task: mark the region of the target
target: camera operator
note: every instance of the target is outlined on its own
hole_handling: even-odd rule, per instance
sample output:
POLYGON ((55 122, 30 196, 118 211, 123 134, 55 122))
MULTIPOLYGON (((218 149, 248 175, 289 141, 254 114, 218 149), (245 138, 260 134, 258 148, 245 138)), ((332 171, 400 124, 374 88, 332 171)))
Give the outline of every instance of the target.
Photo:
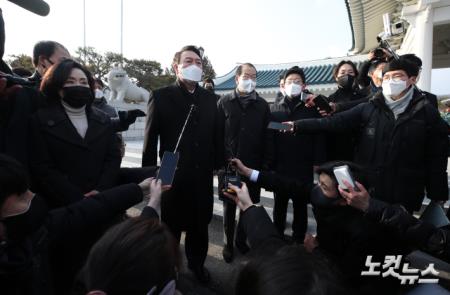
POLYGON ((285 122, 295 128, 295 132, 314 132, 325 131, 338 132, 346 130, 356 130, 358 143, 355 154, 355 162, 363 166, 369 173, 369 184, 375 189, 374 193, 376 197, 389 203, 398 203, 404 206, 410 212, 418 210, 423 202, 425 188, 428 198, 437 201, 445 201, 448 197, 447 172, 447 154, 448 148, 447 125, 441 118, 436 108, 429 103, 422 94, 413 87, 418 73, 417 66, 402 58, 399 60, 391 60, 384 69, 383 82, 383 89, 379 92, 368 102, 357 106, 347 111, 326 118, 301 120, 295 122, 285 122))
POLYGON ((369 52, 368 56, 368 60, 362 63, 359 70, 359 74, 357 78, 357 82, 359 86, 367 96, 371 96, 378 92, 381 88, 382 80, 382 71, 385 64, 389 62, 392 57, 388 50, 378 47, 369 52))
MULTIPOLYGON (((0 154, 0 283, 2 294, 66 294, 70 288, 71 270, 67 267, 59 268, 55 262, 62 264, 71 256, 79 254, 74 252, 63 252, 65 245, 83 245, 86 235, 96 232, 98 235, 111 221, 119 213, 142 201, 144 195, 155 192, 155 183, 147 179, 138 184, 127 184, 108 190, 69 206, 49 211, 41 196, 30 191, 27 174, 23 166, 15 160, 5 155, 0 154)), ((149 205, 153 204, 150 198, 149 205)))
MULTIPOLYGON (((1 9, 0 10, 0 153, 5 153, 15 158, 20 162, 28 169, 29 141, 28 143, 29 136, 28 119, 33 112, 44 102, 39 93, 28 87, 24 87, 21 85, 30 85, 28 81, 12 75, 13 73, 9 67, 3 60, 5 41, 5 26, 1 9)), ((48 5, 42 1, 10 1, 32 12, 42 15, 48 13, 48 5)))

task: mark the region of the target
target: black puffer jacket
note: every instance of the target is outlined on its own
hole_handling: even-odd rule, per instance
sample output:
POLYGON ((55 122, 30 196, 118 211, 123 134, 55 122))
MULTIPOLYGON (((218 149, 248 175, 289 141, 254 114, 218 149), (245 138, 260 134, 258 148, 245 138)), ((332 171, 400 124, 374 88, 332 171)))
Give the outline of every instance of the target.
POLYGON ((296 121, 295 125, 297 132, 316 132, 326 130, 336 132, 354 130, 357 134, 357 140, 355 156, 355 162, 364 166, 369 173, 369 185, 375 189, 374 193, 376 197, 389 203, 398 203, 403 205, 410 211, 419 209, 426 189, 427 197, 434 200, 448 200, 447 171, 447 152, 448 148, 447 125, 441 118, 436 108, 429 103, 418 91, 414 91, 412 100, 404 112, 396 120, 393 113, 385 104, 383 95, 379 93, 368 103, 361 104, 352 109, 335 115, 331 117, 296 121))

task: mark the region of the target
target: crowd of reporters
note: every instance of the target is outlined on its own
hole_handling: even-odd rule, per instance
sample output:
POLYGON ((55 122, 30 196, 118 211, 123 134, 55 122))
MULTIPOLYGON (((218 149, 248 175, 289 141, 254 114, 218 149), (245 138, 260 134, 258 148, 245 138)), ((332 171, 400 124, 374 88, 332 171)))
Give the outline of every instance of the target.
POLYGON ((202 55, 196 46, 186 46, 175 54, 174 63, 177 79, 176 84, 154 91, 148 105, 146 136, 142 169, 121 169, 122 141, 118 135, 143 114, 139 110, 117 113, 105 106, 101 84, 57 42, 47 41, 36 44, 33 59, 37 71, 20 86, 5 75, 0 80, 0 289, 7 294, 175 294, 181 266, 179 246, 181 232, 186 231, 186 253, 189 267, 200 282, 208 283, 211 277, 204 265, 208 247, 208 225, 212 217, 213 191, 212 182, 213 170, 218 171, 219 194, 224 203, 224 261, 232 263, 235 247, 251 259, 240 271, 235 284, 235 294, 396 294, 408 291, 394 278, 365 278, 360 275, 367 256, 405 255, 417 248, 448 261, 448 231, 417 220, 410 214, 420 209, 425 195, 433 201, 442 202, 448 199, 447 171, 448 126, 440 117, 436 104, 436 97, 414 88, 421 69, 416 56, 410 55, 394 59, 384 50, 374 52, 359 70, 351 61, 340 61, 332 74, 339 88, 327 98, 307 91, 307 78, 300 67, 289 68, 282 77, 279 99, 270 106, 256 91, 258 73, 254 65, 246 63, 239 66, 235 74, 236 90, 219 98, 214 93, 214 81, 205 79, 205 90, 198 85, 198 76, 202 55), (174 148, 191 104, 196 106, 192 121, 186 127, 187 136, 181 143, 180 163, 172 187, 155 180, 157 155, 174 148), (347 164, 354 174, 357 188, 342 189, 333 174, 333 167, 347 164), (274 224, 259 203, 262 188, 274 192, 274 224), (293 202, 294 215, 292 239, 285 237, 287 203, 290 198, 293 202), (307 204, 311 204, 317 224, 317 236, 307 233, 307 204), (130 218, 123 213, 144 199, 146 204, 140 216, 130 218), (238 185, 226 182, 229 173, 241 175, 242 182, 238 185), (277 122, 287 127, 283 132, 268 129, 269 122, 277 122), (236 226, 236 206, 240 212, 236 226), (314 184, 314 173, 319 176, 314 184))

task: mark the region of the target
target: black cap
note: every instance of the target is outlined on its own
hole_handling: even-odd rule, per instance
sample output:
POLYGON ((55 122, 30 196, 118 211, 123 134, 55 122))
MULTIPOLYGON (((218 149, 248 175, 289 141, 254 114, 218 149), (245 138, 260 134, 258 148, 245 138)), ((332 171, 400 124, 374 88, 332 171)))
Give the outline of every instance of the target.
POLYGON ((292 67, 286 71, 284 75, 284 79, 286 79, 289 75, 293 74, 297 74, 300 75, 301 79, 302 79, 303 83, 306 83, 305 75, 303 69, 297 66, 294 66, 292 67))
POLYGON ((406 72, 406 73, 409 77, 414 76, 418 76, 419 72, 419 67, 415 64, 404 58, 400 57, 399 59, 394 59, 387 63, 383 70, 383 75, 387 72, 391 71, 402 70, 406 72))

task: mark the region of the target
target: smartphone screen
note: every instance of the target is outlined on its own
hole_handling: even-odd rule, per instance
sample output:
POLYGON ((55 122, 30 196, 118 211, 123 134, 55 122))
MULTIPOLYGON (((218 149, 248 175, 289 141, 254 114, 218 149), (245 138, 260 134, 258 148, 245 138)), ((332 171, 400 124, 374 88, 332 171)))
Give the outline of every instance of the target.
POLYGON ((352 187, 355 191, 357 188, 354 181, 349 168, 347 165, 342 165, 344 166, 339 166, 334 168, 333 171, 335 176, 338 183, 341 188, 348 189, 347 185, 344 184, 344 180, 348 182, 352 187))
POLYGON ((301 94, 301 101, 306 102, 308 97, 309 93, 308 93, 304 91, 302 91, 301 94))
POLYGON ((164 151, 163 158, 161 164, 161 166, 158 172, 157 179, 161 179, 162 185, 172 185, 179 158, 179 153, 165 152, 164 151))
POLYGON ((273 122, 273 121, 269 123, 268 128, 268 129, 279 130, 290 130, 291 128, 291 126, 277 122, 273 122))

